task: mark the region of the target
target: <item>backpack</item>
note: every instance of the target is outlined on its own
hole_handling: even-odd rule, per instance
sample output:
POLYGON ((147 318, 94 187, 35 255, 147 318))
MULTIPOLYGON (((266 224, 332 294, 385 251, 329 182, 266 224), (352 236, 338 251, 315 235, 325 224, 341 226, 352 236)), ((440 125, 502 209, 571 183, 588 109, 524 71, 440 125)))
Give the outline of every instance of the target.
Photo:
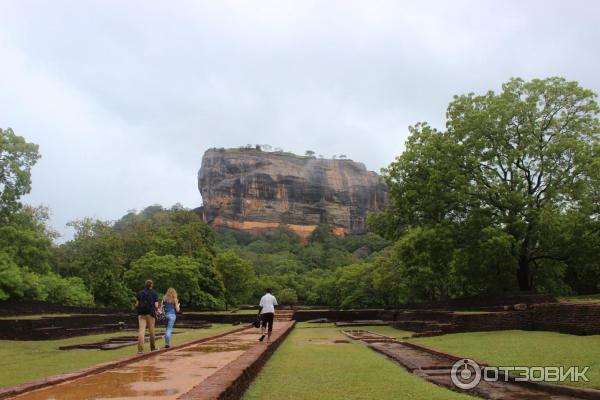
POLYGON ((145 315, 154 315, 154 303, 152 293, 150 290, 144 289, 138 295, 138 306, 137 308, 138 314, 145 315))
POLYGON ((165 300, 161 301, 160 307, 155 311, 155 315, 156 322, 161 322, 166 320, 166 315, 164 309, 164 301, 165 300))

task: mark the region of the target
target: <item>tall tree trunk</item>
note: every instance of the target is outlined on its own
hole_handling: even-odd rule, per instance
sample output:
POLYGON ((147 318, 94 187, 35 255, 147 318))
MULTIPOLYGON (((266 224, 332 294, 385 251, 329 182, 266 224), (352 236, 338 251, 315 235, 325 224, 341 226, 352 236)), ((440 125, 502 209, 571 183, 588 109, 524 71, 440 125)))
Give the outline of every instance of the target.
POLYGON ((525 238, 522 244, 519 256, 518 275, 518 279, 519 289, 522 291, 528 291, 532 290, 531 280, 531 272, 529 262, 529 239, 525 238))
POLYGON ((518 278, 519 289, 522 291, 528 291, 532 290, 531 284, 530 273, 529 261, 527 256, 520 255, 519 259, 518 278))

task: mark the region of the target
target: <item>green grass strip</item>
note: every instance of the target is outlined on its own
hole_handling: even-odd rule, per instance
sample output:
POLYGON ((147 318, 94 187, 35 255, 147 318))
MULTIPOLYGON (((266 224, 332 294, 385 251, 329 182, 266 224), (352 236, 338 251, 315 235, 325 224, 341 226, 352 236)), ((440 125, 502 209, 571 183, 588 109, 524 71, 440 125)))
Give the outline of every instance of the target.
POLYGON ((562 382, 562 384, 600 389, 600 335, 581 336, 541 331, 528 331, 512 330, 508 331, 478 332, 452 334, 425 338, 411 339, 411 341, 460 356, 468 357, 497 366, 589 366, 588 378, 591 382, 562 382))
POLYGON ((383 400, 423 400, 468 399, 469 397, 438 387, 419 378, 383 356, 369 349, 363 344, 353 341, 343 344, 334 343, 335 340, 349 340, 339 329, 329 325, 299 323, 266 365, 244 396, 244 400, 325 400, 370 400, 374 399, 383 400))

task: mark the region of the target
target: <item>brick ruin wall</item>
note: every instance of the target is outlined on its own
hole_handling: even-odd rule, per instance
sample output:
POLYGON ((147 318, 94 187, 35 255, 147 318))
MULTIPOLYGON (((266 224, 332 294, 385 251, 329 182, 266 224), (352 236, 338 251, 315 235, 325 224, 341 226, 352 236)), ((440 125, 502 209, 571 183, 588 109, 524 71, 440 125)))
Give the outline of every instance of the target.
POLYGON ((486 314, 455 314, 452 320, 451 332, 466 332, 485 331, 508 330, 533 330, 533 325, 530 311, 510 311, 506 312, 497 312, 486 314))
POLYGON ((513 310, 482 313, 464 314, 438 310, 410 310, 405 309, 395 310, 316 310, 296 311, 295 316, 296 321, 306 321, 325 317, 331 321, 374 320, 379 319, 386 321, 406 320, 407 310, 412 317, 408 318, 414 320, 410 326, 419 328, 419 321, 433 321, 443 324, 449 324, 445 332, 462 332, 508 330, 530 330, 551 331, 579 335, 591 335, 600 334, 600 304, 541 303, 529 305, 526 310, 520 311, 513 310))
POLYGON ((537 304, 524 311, 514 311, 483 314, 475 314, 455 315, 453 321, 457 331, 483 331, 520 329, 525 330, 548 331, 579 335, 591 335, 600 334, 600 305, 593 304, 587 305, 552 303, 546 304, 537 304))
POLYGON ((382 309, 366 309, 362 310, 308 310, 296 311, 293 318, 298 322, 309 321, 315 319, 326 318, 331 321, 342 321, 365 320, 372 320, 381 319, 382 309))
MULTIPOLYGON (((426 330, 438 323, 444 333, 507 330, 525 330, 548 331, 579 335, 593 335, 600 334, 600 304, 581 304, 547 303, 533 305, 522 311, 508 311, 466 314, 425 310, 421 311, 413 311, 408 318, 401 312, 396 312, 393 317, 384 319, 395 321, 405 321, 395 326, 405 329, 415 328, 417 332, 426 330)), ((388 311, 387 316, 391 316, 388 311)))
MULTIPOLYGON (((135 313, 111 313, 99 315, 92 314, 88 315, 59 316, 30 319, 23 319, 6 317, 0 320, 0 340, 50 340, 91 334, 113 332, 123 329, 137 329, 137 317, 135 313)), ((252 323, 257 315, 243 314, 180 314, 177 319, 179 323, 190 321, 202 321, 212 323, 223 323, 227 324, 240 323, 252 323)))
MULTIPOLYGON (((406 314, 412 315, 409 322, 403 329, 418 331, 426 330, 426 326, 418 321, 429 321, 447 325, 443 329, 445 333, 520 329, 525 330, 540 330, 582 335, 600 334, 600 304, 543 303, 530 305, 523 311, 501 311, 497 312, 465 314, 433 309, 429 310, 404 309, 392 310, 374 309, 352 310, 297 310, 294 319, 299 322, 322 318, 332 321, 376 320, 393 321, 407 320, 406 314)), ((0 339, 17 340, 46 340, 92 333, 108 332, 118 330, 113 325, 123 321, 127 328, 136 328, 138 318, 132 313, 108 313, 104 315, 81 315, 70 317, 57 317, 37 319, 0 319, 0 339)), ((204 321, 214 323, 250 323, 255 319, 255 315, 245 314, 183 314, 177 319, 181 321, 204 321)))
POLYGON ((535 305, 532 309, 528 311, 531 316, 532 328, 536 330, 552 331, 580 335, 589 335, 600 334, 600 304, 543 304, 535 305))

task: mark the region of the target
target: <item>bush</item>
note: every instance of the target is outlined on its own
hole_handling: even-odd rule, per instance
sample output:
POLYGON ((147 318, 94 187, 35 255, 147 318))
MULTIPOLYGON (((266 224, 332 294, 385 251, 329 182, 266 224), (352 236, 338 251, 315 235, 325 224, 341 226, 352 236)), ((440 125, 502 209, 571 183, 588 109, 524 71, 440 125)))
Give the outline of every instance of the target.
POLYGON ((89 292, 80 278, 69 278, 65 279, 54 273, 40 274, 32 272, 27 268, 19 268, 12 258, 5 253, 0 253, 0 300, 17 299, 39 300, 59 304, 73 306, 94 306, 94 298, 89 292))
POLYGON ((279 298, 279 303, 283 305, 294 305, 298 302, 298 298, 297 294, 295 290, 291 288, 286 288, 282 290, 281 291, 278 296, 279 298))
POLYGON ((52 273, 41 276, 41 280, 46 296, 46 301, 52 303, 70 306, 94 306, 94 299, 91 293, 88 292, 82 279, 77 277, 67 278, 62 278, 55 274, 52 273))
POLYGON ((189 257, 168 255, 161 256, 152 251, 132 263, 132 268, 126 272, 124 277, 130 289, 137 291, 141 290, 146 279, 153 279, 156 290, 163 293, 171 286, 177 290, 181 305, 212 309, 221 308, 223 303, 218 294, 223 292, 223 284, 214 268, 201 265, 199 261, 189 257))
POLYGON ((24 289, 23 275, 20 269, 12 259, 5 253, 0 253, 0 300, 7 300, 10 298, 22 298, 24 295, 24 289))
POLYGON ((224 296, 226 307, 232 305, 236 305, 248 300, 256 279, 253 269, 249 263, 232 251, 225 251, 218 254, 215 260, 215 267, 221 276, 223 281, 224 289, 224 296))

